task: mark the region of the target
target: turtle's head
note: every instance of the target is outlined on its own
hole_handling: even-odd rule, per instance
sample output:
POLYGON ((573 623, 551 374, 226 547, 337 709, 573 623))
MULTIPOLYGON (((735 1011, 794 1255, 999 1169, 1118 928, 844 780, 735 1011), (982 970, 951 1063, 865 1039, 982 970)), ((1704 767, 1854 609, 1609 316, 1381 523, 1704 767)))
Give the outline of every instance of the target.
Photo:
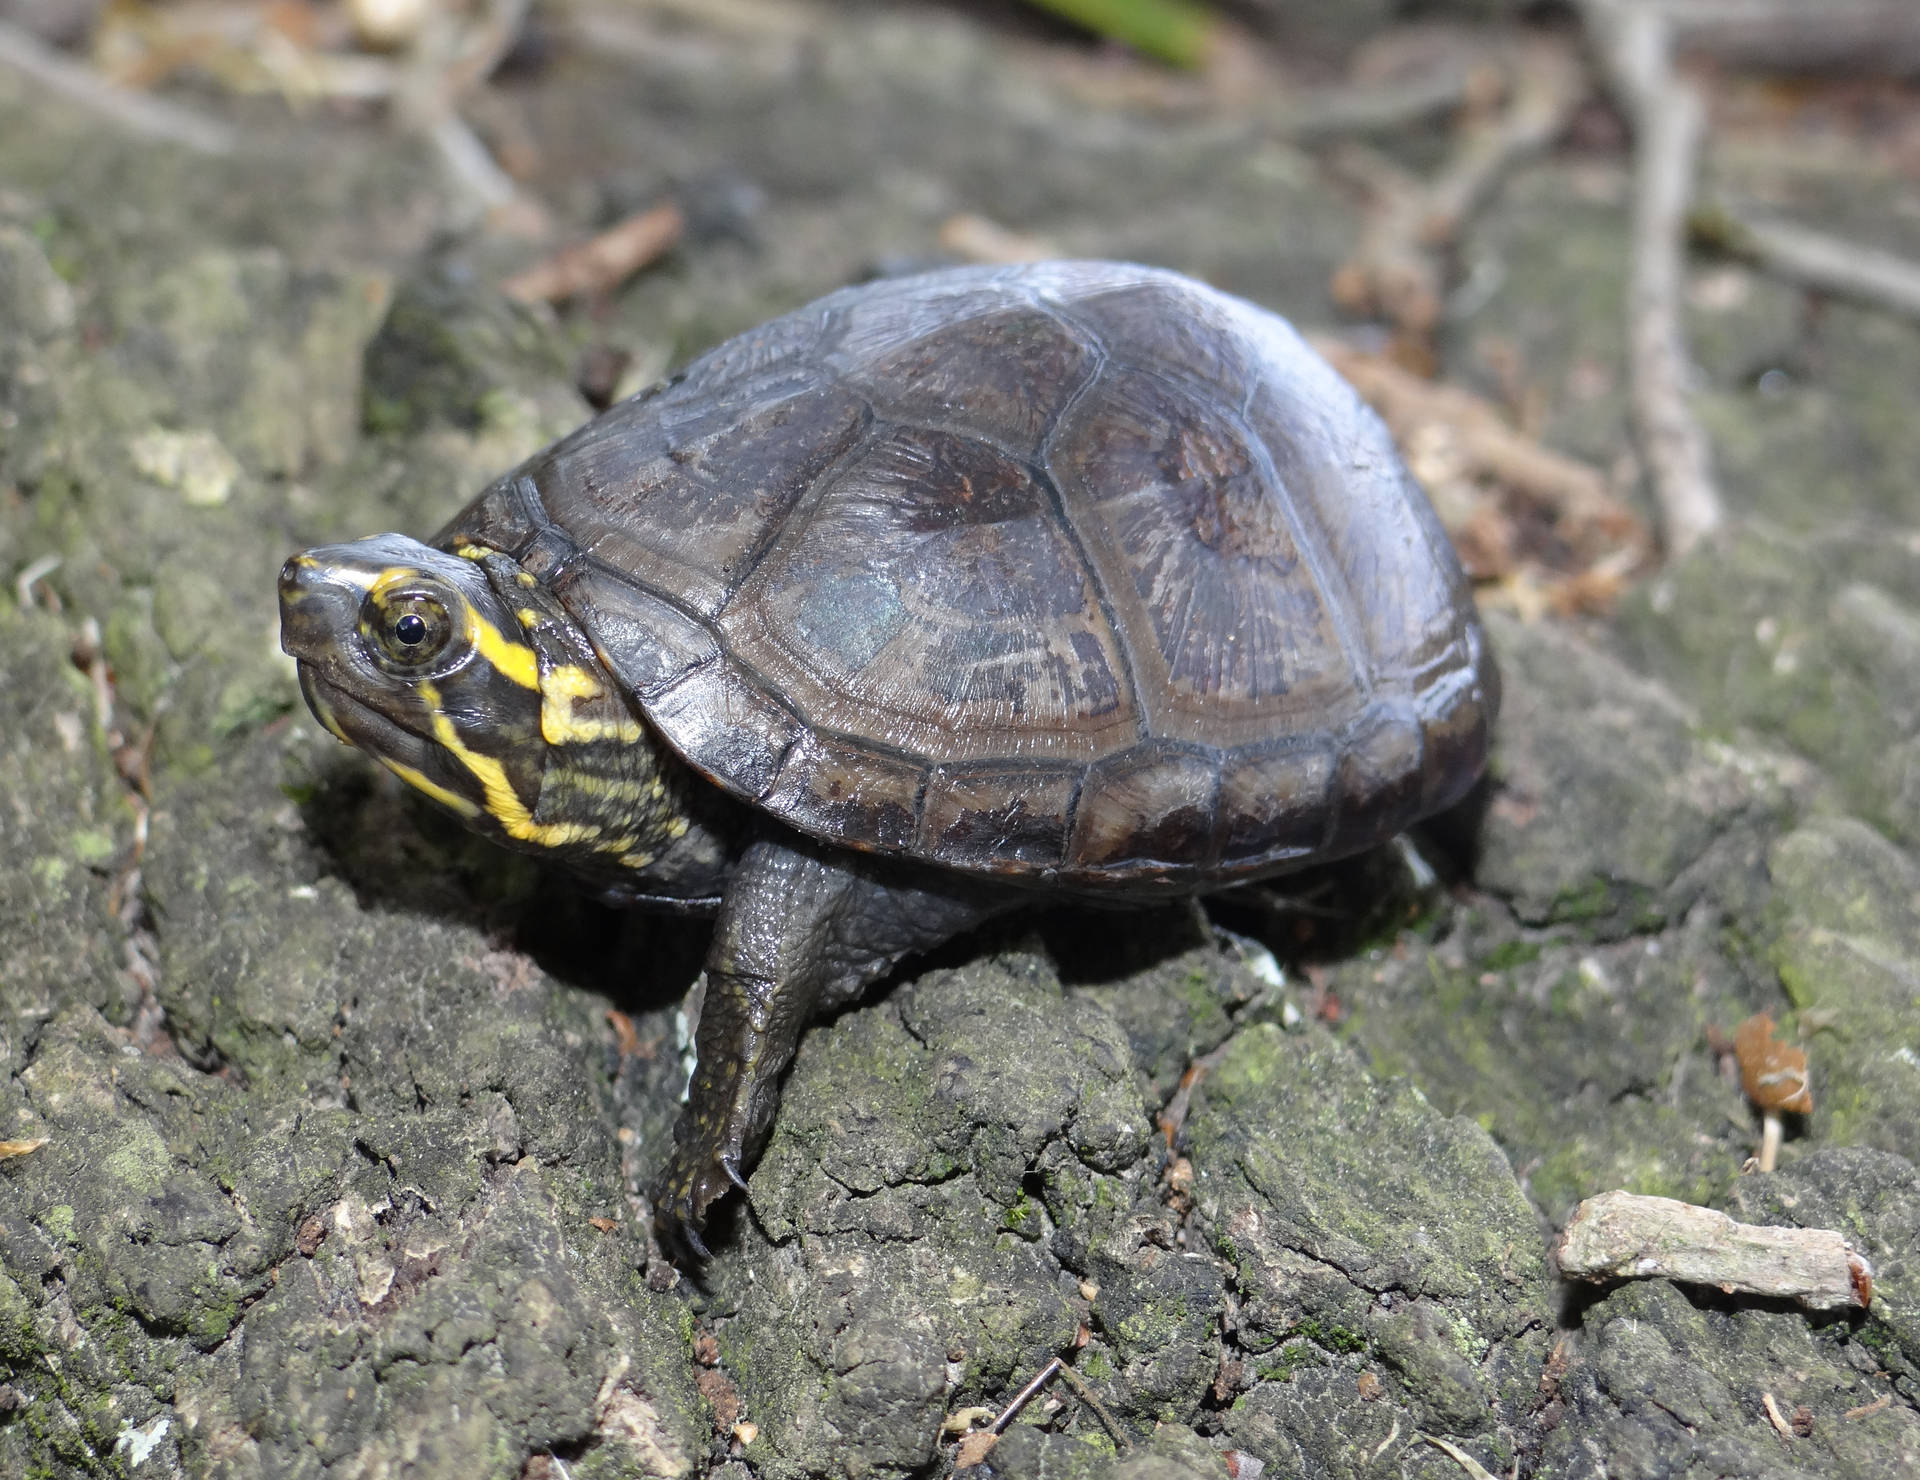
POLYGON ((302 691, 317 719, 336 737, 355 746, 481 831, 510 834, 515 821, 532 819, 544 767, 538 658, 483 566, 398 535, 385 535, 348 544, 315 548, 287 560, 279 581, 282 647, 297 660, 302 691))
POLYGON ((302 691, 319 722, 482 832, 518 847, 606 865, 638 858, 631 802, 620 820, 557 794, 556 773, 575 777, 592 757, 597 773, 644 778, 652 759, 645 735, 590 645, 552 597, 506 556, 477 547, 453 555, 396 534, 313 549, 287 560, 279 581, 283 648, 297 660, 302 691))

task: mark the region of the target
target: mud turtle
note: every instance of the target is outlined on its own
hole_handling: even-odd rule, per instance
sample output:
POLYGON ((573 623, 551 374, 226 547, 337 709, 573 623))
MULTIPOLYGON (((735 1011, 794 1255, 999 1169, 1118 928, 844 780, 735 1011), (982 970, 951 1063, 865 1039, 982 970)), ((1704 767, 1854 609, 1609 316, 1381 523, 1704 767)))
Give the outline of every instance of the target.
POLYGON ((314 713, 327 728, 499 841, 565 859, 621 899, 717 912, 691 1094, 659 1196, 662 1218, 693 1236, 710 1202, 741 1180, 769 1132, 781 1076, 810 1017, 848 1002, 901 958, 1048 889, 1109 898, 1200 892, 1365 849, 1460 796, 1481 772, 1498 686, 1471 597, 1443 532, 1375 417, 1286 322, 1165 270, 1070 262, 941 272, 846 289, 721 345, 668 382, 608 411, 496 482, 426 545, 394 534, 296 555, 281 573, 283 635, 314 713))

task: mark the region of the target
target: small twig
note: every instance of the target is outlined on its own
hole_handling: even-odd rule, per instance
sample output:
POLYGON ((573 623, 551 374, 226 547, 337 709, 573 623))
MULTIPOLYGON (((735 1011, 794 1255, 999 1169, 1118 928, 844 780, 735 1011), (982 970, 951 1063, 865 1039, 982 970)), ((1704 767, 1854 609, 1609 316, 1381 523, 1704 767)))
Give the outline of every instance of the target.
POLYGON ((1519 163, 1540 153, 1559 137, 1588 92, 1584 72, 1564 45, 1541 38, 1516 47, 1505 70, 1510 81, 1510 99, 1504 108, 1469 125, 1444 170, 1427 187, 1427 215, 1422 224, 1422 237, 1431 244, 1451 244, 1470 215, 1485 203, 1500 181, 1519 163))
POLYGON ((1496 1480, 1473 1456, 1444 1438, 1423 1433, 1418 1436, 1448 1455, 1467 1473, 1471 1480, 1496 1480))
POLYGON ((13 23, 0 20, 0 61, 67 99, 139 135, 216 156, 231 154, 237 146, 237 134, 225 124, 169 101, 128 89, 107 81, 85 64, 69 59, 13 23))
POLYGON ((1705 104, 1696 86, 1673 71, 1667 13, 1644 0, 1580 0, 1580 9, 1614 93, 1631 121, 1635 136, 1635 196, 1631 279, 1628 304, 1633 413, 1670 556, 1681 557, 1725 522, 1724 509, 1713 476, 1707 440, 1687 401, 1688 360, 1681 328, 1685 225, 1705 120, 1705 104))
POLYGON ((1305 90, 1287 96, 1271 126, 1273 133, 1301 142, 1330 137, 1350 137, 1390 133, 1454 111, 1467 101, 1470 72, 1463 66, 1439 68, 1431 74, 1389 84, 1334 86, 1305 90))
POLYGON ((1512 49, 1499 73, 1508 96, 1505 104, 1467 121, 1446 164, 1430 181, 1418 181, 1374 152, 1352 144, 1334 156, 1334 168, 1359 183, 1372 199, 1357 248, 1335 273, 1332 291, 1337 301, 1353 311, 1380 311, 1415 345, 1423 345, 1441 319, 1444 307, 1444 254, 1470 215, 1483 205, 1513 166, 1557 139, 1585 94, 1584 75, 1562 45, 1541 40, 1512 49))
POLYGON ((1872 1267, 1837 1231, 1741 1224, 1720 1212, 1668 1199, 1613 1191, 1582 1201, 1568 1221, 1555 1252, 1563 1276, 1590 1281, 1657 1278, 1774 1298, 1789 1298, 1812 1310, 1865 1308, 1872 1300, 1872 1267))
POLYGON ((561 250, 501 284, 505 294, 521 302, 558 301, 598 292, 610 292, 635 272, 663 256, 680 239, 686 224, 682 210, 670 200, 628 217, 588 241, 561 250))
POLYGON ((1883 1394, 1871 1403, 1847 1410, 1842 1415, 1842 1419, 1851 1421, 1883 1411, 1891 1406, 1892 1394, 1883 1394))
POLYGON ((998 1435, 1003 1432, 1018 1414, 1045 1386, 1064 1364, 1060 1358, 1056 1357, 1043 1367, 1040 1372, 1017 1392, 999 1416, 987 1427, 987 1432, 998 1435))
POLYGON ((545 227, 545 212, 503 171, 457 111, 462 98, 485 81, 510 49, 525 20, 529 0, 490 0, 483 21, 460 31, 445 17, 425 32, 414 45, 414 60, 393 100, 397 116, 428 138, 440 154, 449 176, 463 194, 494 219, 523 227, 529 234, 539 234, 545 227))
POLYGON ((1769 1422, 1783 1441, 1791 1444, 1794 1438, 1792 1427, 1780 1410, 1775 1399, 1770 1391, 1762 1391, 1762 1406, 1769 1422))
POLYGON ((1193 1093, 1209 1074, 1226 1057, 1233 1040, 1227 1040, 1210 1052, 1191 1060, 1182 1075, 1175 1092, 1156 1119, 1157 1128, 1162 1132, 1167 1150, 1171 1152, 1177 1141, 1188 1114, 1193 1093))
POLYGON ((1678 48, 1686 53, 1707 56, 1734 68, 1803 74, 1840 71, 1850 75, 1905 76, 1920 73, 1920 9, 1910 0, 1830 0, 1814 6, 1803 0, 1690 0, 1664 6, 1678 48))
POLYGON ((1130 1437, 1100 1402, 1084 1379, 1072 1368, 1062 1363, 1057 1372, 1092 1410, 1113 1438, 1122 1454, 1130 1452, 1134 1446, 1130 1437))
POLYGON ((31 562, 19 572, 15 582, 15 589, 18 607, 25 609, 33 605, 33 589, 35 585, 49 575, 63 563, 63 555, 55 553, 45 555, 31 562))
POLYGON ((1688 225, 1694 242, 1721 250, 1802 287, 1855 300, 1920 320, 1920 263, 1791 224, 1746 216, 1718 203, 1695 211, 1688 225))

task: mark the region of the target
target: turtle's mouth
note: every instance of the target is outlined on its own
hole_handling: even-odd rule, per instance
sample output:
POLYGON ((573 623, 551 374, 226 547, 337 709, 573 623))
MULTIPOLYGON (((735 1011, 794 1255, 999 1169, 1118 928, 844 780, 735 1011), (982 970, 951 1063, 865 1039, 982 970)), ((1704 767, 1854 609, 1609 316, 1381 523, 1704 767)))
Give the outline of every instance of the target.
POLYGON ((486 811, 481 800, 468 794, 471 778, 450 762, 442 745, 409 730, 322 676, 317 665, 306 660, 298 663, 300 689, 316 719, 336 738, 365 752, 395 775, 470 823, 478 822, 486 811))
POLYGON ((418 767, 434 747, 425 738, 408 731, 352 694, 349 690, 324 678, 317 663, 300 661, 298 667, 301 691, 316 719, 339 740, 368 752, 378 759, 391 759, 418 767))

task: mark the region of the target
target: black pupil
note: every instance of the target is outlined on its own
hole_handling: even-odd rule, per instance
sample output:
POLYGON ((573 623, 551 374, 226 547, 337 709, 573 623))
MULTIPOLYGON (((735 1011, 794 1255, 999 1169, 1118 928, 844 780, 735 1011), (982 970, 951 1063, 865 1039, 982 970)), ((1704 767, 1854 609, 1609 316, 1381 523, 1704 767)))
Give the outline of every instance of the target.
POLYGON ((410 613, 401 616, 395 624, 394 633, 399 642, 408 646, 416 646, 427 637, 427 625, 424 619, 417 614, 410 613))

